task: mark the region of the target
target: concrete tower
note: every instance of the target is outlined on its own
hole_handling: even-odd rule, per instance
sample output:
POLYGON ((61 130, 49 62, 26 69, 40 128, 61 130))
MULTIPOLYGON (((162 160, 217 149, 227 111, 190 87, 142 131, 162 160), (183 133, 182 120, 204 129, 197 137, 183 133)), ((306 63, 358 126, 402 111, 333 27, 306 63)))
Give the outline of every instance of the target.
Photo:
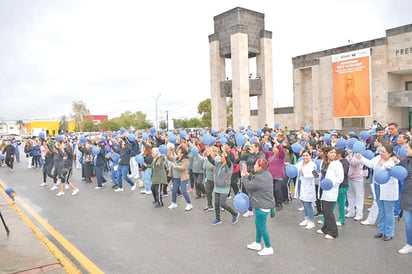
POLYGON ((273 99, 272 54, 272 32, 264 30, 264 14, 238 7, 214 17, 214 29, 215 33, 209 36, 210 53, 212 128, 217 129, 227 128, 226 105, 226 97, 232 97, 233 101, 233 125, 234 129, 238 129, 241 125, 246 126, 251 124, 250 96, 257 96, 258 100, 258 113, 257 125, 253 125, 254 128, 260 128, 265 124, 272 125, 274 120, 273 99), (256 57, 256 78, 251 80, 249 66, 249 59, 256 57), (231 75, 226 75, 225 58, 230 59, 232 68, 231 75))

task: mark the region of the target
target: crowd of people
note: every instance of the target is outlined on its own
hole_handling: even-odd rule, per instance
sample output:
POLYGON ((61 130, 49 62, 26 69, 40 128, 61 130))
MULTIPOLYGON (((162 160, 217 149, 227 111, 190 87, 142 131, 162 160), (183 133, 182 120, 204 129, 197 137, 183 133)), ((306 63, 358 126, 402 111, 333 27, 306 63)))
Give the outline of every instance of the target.
MULTIPOLYGON (((129 132, 123 128, 118 132, 88 139, 83 136, 60 135, 53 139, 43 135, 39 139, 27 141, 24 147, 28 168, 43 168, 43 186, 47 186, 47 177, 52 179, 52 189, 60 189, 56 196, 63 196, 67 188, 72 188, 72 195, 76 195, 80 190, 70 181, 73 167, 81 169, 82 179, 87 184, 96 181, 95 189, 100 191, 109 180, 115 193, 124 191, 123 180, 129 184, 131 192, 136 190, 140 177, 143 195, 152 195, 154 208, 164 208, 164 198, 171 191, 171 203, 166 207, 170 210, 178 208, 177 196, 183 196, 186 204, 183 210, 190 211, 194 208, 189 193, 194 193, 194 200, 206 197, 204 211, 216 213, 212 225, 222 224, 222 212, 230 212, 232 225, 237 223, 241 213, 244 218, 255 216, 256 234, 255 241, 247 245, 248 249, 257 250, 259 255, 273 254, 266 223, 267 215, 274 216, 275 209, 279 211, 294 198, 300 200, 305 219, 297 223, 308 230, 315 228, 315 216, 322 226, 316 232, 331 240, 337 238, 339 233, 338 227, 344 225, 347 218, 352 218, 364 225, 379 225, 374 237, 389 241, 394 238, 395 218, 404 218, 407 244, 399 250, 400 254, 412 253, 412 145, 409 131, 399 132, 397 123, 388 123, 386 129, 374 122, 370 129, 359 133, 351 132, 343 134, 334 130, 321 134, 307 126, 293 133, 277 126, 273 129, 266 127, 255 130, 243 127, 236 131, 229 128, 219 132, 202 130, 195 134, 189 134, 184 131, 167 133, 153 128, 144 133, 129 132), (375 175, 381 170, 390 170, 396 166, 402 166, 408 171, 405 179, 388 178, 387 182, 377 182, 375 175), (226 201, 240 192, 247 194, 249 198, 249 208, 243 212, 226 201), (365 182, 369 182, 373 200, 368 216, 364 217, 365 182), (355 141, 363 144, 362 151, 355 147, 355 141), (321 184, 327 181, 331 183, 328 188, 321 184)), ((10 141, 3 144, 1 150, 5 156, 5 162, 12 171, 16 150, 10 141)))

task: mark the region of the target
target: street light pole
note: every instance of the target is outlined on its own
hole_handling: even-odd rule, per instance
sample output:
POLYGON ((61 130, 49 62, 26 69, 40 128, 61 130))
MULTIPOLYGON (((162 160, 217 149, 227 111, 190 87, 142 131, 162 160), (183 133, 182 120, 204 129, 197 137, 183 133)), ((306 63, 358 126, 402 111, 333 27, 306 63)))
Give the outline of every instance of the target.
POLYGON ((156 129, 160 128, 159 127, 158 120, 158 100, 161 95, 162 94, 158 94, 156 98, 155 99, 155 108, 156 124, 156 129))

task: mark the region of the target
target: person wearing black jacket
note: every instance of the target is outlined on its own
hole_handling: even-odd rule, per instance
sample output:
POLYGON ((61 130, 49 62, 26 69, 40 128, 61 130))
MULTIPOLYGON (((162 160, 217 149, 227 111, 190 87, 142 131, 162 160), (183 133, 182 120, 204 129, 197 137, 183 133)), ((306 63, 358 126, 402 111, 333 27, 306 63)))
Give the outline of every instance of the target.
POLYGON ((2 153, 3 155, 6 154, 5 158, 5 162, 7 166, 8 166, 10 171, 13 171, 13 166, 15 154, 15 149, 13 145, 12 145, 10 141, 8 141, 6 142, 6 146, 4 149, 2 153))

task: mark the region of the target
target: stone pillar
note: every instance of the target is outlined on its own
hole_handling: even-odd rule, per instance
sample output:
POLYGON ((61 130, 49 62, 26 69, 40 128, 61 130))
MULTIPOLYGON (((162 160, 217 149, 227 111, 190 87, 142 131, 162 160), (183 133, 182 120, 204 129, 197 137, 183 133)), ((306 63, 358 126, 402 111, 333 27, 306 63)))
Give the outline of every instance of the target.
POLYGON ((240 125, 246 126, 250 125, 250 108, 249 85, 249 78, 248 41, 248 37, 247 33, 237 32, 241 30, 236 30, 231 36, 230 42, 231 40, 232 66, 232 87, 233 109, 233 125, 234 129, 238 129, 240 125))
POLYGON ((214 40, 209 43, 210 65, 210 74, 211 96, 211 111, 212 127, 215 129, 219 129, 226 128, 227 124, 226 97, 222 97, 220 93, 220 82, 225 76, 225 58, 219 55, 219 40, 214 40))
POLYGON ((258 127, 261 128, 266 124, 272 126, 274 123, 273 95, 273 79, 272 56, 272 33, 268 31, 262 31, 261 34, 260 44, 261 46, 261 53, 256 55, 257 71, 257 76, 261 78, 262 84, 262 95, 258 96, 258 127))

